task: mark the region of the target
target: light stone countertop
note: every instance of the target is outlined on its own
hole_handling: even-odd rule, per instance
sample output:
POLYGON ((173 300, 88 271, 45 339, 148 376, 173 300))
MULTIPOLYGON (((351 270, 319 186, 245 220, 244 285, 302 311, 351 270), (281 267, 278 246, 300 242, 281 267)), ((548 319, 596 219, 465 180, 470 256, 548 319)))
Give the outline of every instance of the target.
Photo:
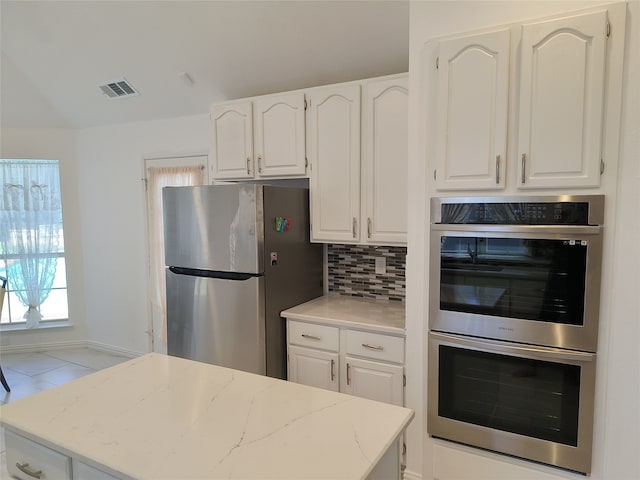
POLYGON ((174 357, 152 353, 0 407, 0 423, 6 428, 118 477, 141 479, 361 479, 365 478, 413 418, 413 410, 294 383, 174 357))
POLYGON ((289 319, 316 322, 340 326, 365 328, 369 330, 405 336, 405 306, 403 302, 368 299, 339 295, 326 295, 283 311, 281 316, 289 319))

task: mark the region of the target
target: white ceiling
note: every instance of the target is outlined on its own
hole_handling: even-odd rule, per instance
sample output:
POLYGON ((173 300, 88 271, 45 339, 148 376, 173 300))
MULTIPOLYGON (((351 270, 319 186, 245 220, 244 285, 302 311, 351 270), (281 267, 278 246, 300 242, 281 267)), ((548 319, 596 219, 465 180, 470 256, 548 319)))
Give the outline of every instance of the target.
POLYGON ((409 1, 184 1, 13 1, 1 0, 1 48, 0 119, 3 127, 66 127, 77 128, 205 113, 213 102, 408 71, 409 1), (111 100, 99 91, 97 84, 125 78, 140 92, 140 96, 111 100), (185 71, 195 81, 190 87, 178 76, 185 71))

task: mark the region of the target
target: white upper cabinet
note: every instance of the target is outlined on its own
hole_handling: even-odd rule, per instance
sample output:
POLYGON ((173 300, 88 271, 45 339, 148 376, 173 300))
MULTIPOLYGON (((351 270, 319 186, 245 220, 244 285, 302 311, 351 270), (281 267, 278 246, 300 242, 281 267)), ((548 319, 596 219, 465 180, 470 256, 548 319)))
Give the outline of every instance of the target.
POLYGON ((600 185, 600 166, 607 30, 608 26, 606 10, 605 11, 522 25, 518 152, 520 160, 517 164, 519 188, 575 187, 595 187, 600 185))
POLYGON ((304 93, 298 93, 271 95, 250 100, 213 105, 211 109, 213 178, 219 180, 242 180, 269 177, 300 177, 306 175, 305 150, 305 108, 304 93))
POLYGON ((510 32, 506 29, 494 32, 441 41, 439 45, 437 64, 438 97, 437 104, 436 171, 436 187, 441 190, 458 189, 492 189, 504 187, 507 146, 507 132, 509 77, 510 32))
POLYGON ((312 241, 334 241, 348 243, 358 243, 360 233, 360 84, 318 88, 307 92, 308 106, 308 146, 311 165, 310 180, 310 197, 312 226, 311 237, 312 241))
POLYGON ((362 218, 363 243, 380 244, 406 244, 408 199, 407 194, 408 140, 408 78, 405 76, 396 78, 373 80, 364 83, 362 115, 362 183, 364 212, 362 218))
POLYGON ((213 180, 247 180, 296 178, 309 176, 312 241, 381 245, 406 245, 408 198, 407 188, 408 160, 408 74, 398 74, 299 91, 264 96, 212 105, 211 112, 213 134, 211 160, 213 180))
POLYGON ((278 177, 295 175, 300 176, 305 174, 305 101, 303 93, 293 93, 285 95, 269 96, 256 99, 254 103, 254 150, 258 176, 263 177, 278 177))
POLYGON ((430 89, 430 104, 435 105, 432 114, 434 181, 436 190, 464 190, 576 188, 600 187, 603 151, 604 117, 618 108, 616 88, 607 82, 617 81, 621 67, 620 52, 612 51, 613 61, 608 61, 609 12, 605 9, 595 9, 587 13, 582 12, 487 32, 442 39, 433 48, 434 65, 428 65, 429 79, 437 85, 430 89), (605 96, 610 104, 605 111, 605 96), (510 185, 505 181, 508 174, 510 185))
POLYGON ((213 173, 213 179, 245 179, 253 177, 253 140, 252 105, 250 101, 244 101, 211 106, 212 138, 212 146, 211 150, 213 173))

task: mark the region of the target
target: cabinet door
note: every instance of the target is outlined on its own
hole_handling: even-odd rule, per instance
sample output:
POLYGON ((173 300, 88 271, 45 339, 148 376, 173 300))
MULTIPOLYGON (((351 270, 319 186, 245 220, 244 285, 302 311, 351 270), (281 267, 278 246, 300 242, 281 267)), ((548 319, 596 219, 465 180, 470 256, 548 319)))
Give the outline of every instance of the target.
POLYGON ((496 189, 504 187, 507 134, 510 34, 509 29, 494 32, 441 41, 438 48, 437 74, 438 84, 436 149, 436 187, 440 190, 465 189, 496 189))
POLYGON ((337 241, 347 243, 357 243, 359 239, 360 195, 360 85, 349 85, 347 86, 335 86, 314 90, 308 93, 309 152, 311 161, 310 184, 310 198, 312 217, 311 241, 337 241))
POLYGON ((518 159, 518 184, 520 188, 559 187, 588 187, 599 186, 606 43, 607 15, 605 11, 524 25, 522 29, 520 83, 518 159))
POLYGON ((73 480, 117 480, 117 478, 101 470, 99 470, 85 463, 73 459, 73 480))
POLYGON ((244 101, 231 104, 215 105, 211 107, 212 134, 212 147, 211 151, 214 179, 240 179, 253 178, 253 141, 252 118, 252 105, 250 101, 244 101))
POLYGON ((293 346, 289 346, 288 351, 288 361, 289 363, 288 380, 294 382, 325 389, 335 391, 339 391, 338 368, 339 355, 335 353, 293 346))
POLYGON ((356 396, 401 406, 403 406, 404 399, 403 390, 403 367, 399 365, 395 365, 354 358, 352 357, 345 357, 345 388, 343 392, 356 396))
POLYGON ((263 177, 299 175, 305 175, 305 117, 304 96, 303 92, 285 95, 271 96, 257 99, 254 103, 254 141, 255 157, 257 164, 258 176, 263 177))
POLYGON ((366 234, 366 242, 377 244, 406 244, 408 199, 407 194, 408 142, 408 78, 378 80, 367 83, 364 88, 363 109, 363 183, 365 210, 363 230, 366 234))

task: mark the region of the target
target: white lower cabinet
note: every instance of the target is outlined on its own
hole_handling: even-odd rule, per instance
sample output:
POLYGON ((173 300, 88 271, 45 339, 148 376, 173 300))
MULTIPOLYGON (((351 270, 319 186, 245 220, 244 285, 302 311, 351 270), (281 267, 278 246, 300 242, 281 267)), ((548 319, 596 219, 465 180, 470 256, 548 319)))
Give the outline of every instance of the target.
POLYGON ((335 391, 339 391, 339 385, 337 372, 339 357, 337 352, 327 352, 322 350, 306 348, 294 346, 289 346, 289 379, 294 382, 325 389, 335 391))
MULTIPOLYGON (((287 319, 288 380, 294 382, 400 406, 404 406, 404 350, 405 338, 401 336, 340 326, 300 321, 287 319)), ((368 480, 389 480, 401 478, 402 451, 403 439, 399 438, 392 446, 369 476, 368 480)))
POLYGON ((357 396, 400 406, 404 406, 404 337, 381 333, 293 320, 288 320, 288 340, 287 344, 289 381, 346 393, 357 396))
POLYGON ((114 476, 93 467, 57 451, 26 438, 5 428, 4 432, 6 448, 7 471, 14 478, 22 480, 40 479, 63 480, 118 480, 114 476))
POLYGON ((345 359, 345 372, 346 384, 345 393, 360 397, 392 404, 400 406, 403 406, 403 366, 371 361, 347 356, 345 359))

